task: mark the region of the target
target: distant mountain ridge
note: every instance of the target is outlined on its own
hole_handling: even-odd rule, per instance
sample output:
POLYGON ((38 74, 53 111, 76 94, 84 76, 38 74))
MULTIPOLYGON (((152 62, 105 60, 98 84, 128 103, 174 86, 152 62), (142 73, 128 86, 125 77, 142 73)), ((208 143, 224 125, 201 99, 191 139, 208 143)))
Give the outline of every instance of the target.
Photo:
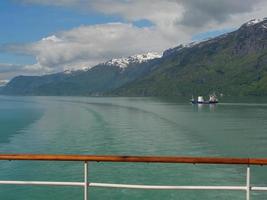
POLYGON ((113 59, 87 70, 73 71, 36 77, 19 76, 11 80, 2 90, 2 94, 23 95, 107 95, 130 96, 169 96, 184 95, 188 96, 193 94, 198 95, 205 95, 212 92, 221 93, 234 96, 241 95, 267 95, 267 18, 260 20, 252 20, 242 25, 238 30, 204 41, 197 43, 191 43, 166 50, 162 56, 155 53, 151 53, 133 56, 127 58, 113 59))
POLYGON ((112 59, 104 63, 99 64, 92 68, 80 70, 65 70, 64 72, 41 76, 18 76, 11 80, 3 89, 1 93, 3 94, 16 95, 92 95, 96 96, 101 95, 111 90, 115 89, 148 73, 149 73, 153 65, 154 61, 161 57, 161 55, 156 53, 150 53, 136 55, 125 58, 112 59))

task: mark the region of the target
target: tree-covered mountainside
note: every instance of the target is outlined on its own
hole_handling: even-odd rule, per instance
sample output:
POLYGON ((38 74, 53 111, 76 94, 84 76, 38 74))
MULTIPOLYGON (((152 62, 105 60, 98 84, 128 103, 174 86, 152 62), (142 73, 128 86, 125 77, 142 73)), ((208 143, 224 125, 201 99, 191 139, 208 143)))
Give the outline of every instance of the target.
POLYGON ((117 89, 114 93, 118 95, 151 96, 195 95, 205 95, 213 92, 236 96, 239 95, 267 95, 267 19, 260 22, 251 21, 245 24, 235 31, 210 40, 195 44, 190 45, 186 47, 181 46, 165 51, 160 66, 151 73, 117 89))
POLYGON ((2 94, 21 95, 108 95, 131 96, 153 96, 204 95, 215 92, 233 96, 244 95, 267 95, 267 18, 262 21, 251 21, 243 25, 236 31, 205 41, 188 45, 181 45, 172 49, 166 50, 161 58, 154 56, 129 57, 129 59, 114 59, 110 61, 96 66, 88 70, 82 70, 69 73, 60 73, 42 76, 22 76, 16 77, 7 84, 2 90, 2 94))

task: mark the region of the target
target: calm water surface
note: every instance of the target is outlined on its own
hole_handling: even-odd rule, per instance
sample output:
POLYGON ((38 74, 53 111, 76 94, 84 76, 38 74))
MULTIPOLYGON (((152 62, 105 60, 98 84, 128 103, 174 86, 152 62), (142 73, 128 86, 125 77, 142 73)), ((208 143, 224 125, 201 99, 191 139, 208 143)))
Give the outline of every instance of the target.
MULTIPOLYGON (((14 97, 0 96, 0 153, 33 153, 78 154, 151 155, 214 156, 256 157, 267 157, 267 99, 250 99, 245 101, 241 99, 234 99, 225 101, 216 106, 206 106, 199 107, 190 105, 187 100, 177 99, 137 98, 97 98, 75 97, 14 97)), ((182 185, 245 185, 245 167, 239 166, 217 166, 163 164, 105 163, 89 163, 89 179, 93 182, 122 183, 137 184, 182 185)), ((0 180, 83 181, 83 163, 63 162, 48 162, 0 161, 0 180)), ((122 189, 106 189, 90 188, 89 193, 90 199, 101 200, 111 199, 117 200, 121 199, 130 200, 138 199, 151 200, 208 200, 245 199, 245 192, 165 191, 141 191, 122 189)), ((2 186, 0 188, 0 199, 9 200, 62 200, 82 200, 82 188, 63 187, 15 186, 2 186)), ((252 184, 267 185, 267 167, 252 167, 252 184)), ((267 193, 253 193, 252 199, 267 199, 267 193)))

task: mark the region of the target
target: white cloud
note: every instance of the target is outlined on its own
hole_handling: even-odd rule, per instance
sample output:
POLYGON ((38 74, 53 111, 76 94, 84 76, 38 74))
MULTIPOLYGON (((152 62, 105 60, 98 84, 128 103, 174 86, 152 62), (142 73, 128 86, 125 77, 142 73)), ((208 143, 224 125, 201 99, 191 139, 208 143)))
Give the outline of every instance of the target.
POLYGON ((13 72, 19 70, 24 66, 15 64, 4 63, 0 63, 0 73, 1 73, 13 72))
POLYGON ((0 80, 6 79, 7 80, 14 76, 22 74, 25 75, 39 75, 46 74, 51 72, 51 70, 50 68, 46 68, 38 64, 38 63, 31 65, 12 64, 8 63, 0 63, 0 80))
POLYGON ((78 9, 88 13, 92 11, 108 15, 116 15, 122 17, 127 23, 114 23, 106 24, 81 26, 68 31, 60 32, 42 39, 34 43, 21 45, 15 44, 2 46, 0 50, 16 53, 32 55, 36 57, 36 64, 21 67, 28 72, 37 73, 37 72, 44 73, 69 69, 75 69, 89 67, 112 58, 126 56, 151 51, 160 52, 167 48, 190 41, 193 35, 211 30, 235 28, 252 18, 261 18, 266 16, 267 1, 261 0, 252 1, 248 0, 204 0, 200 1, 190 0, 90 0, 45 0, 15 0, 18 2, 65 7, 69 9, 78 9), (147 20, 151 22, 153 26, 142 28, 137 27, 132 24, 140 20, 147 20))
POLYGON ((166 35, 170 34, 170 36, 175 33, 176 29, 176 21, 180 19, 183 15, 184 9, 182 5, 178 4, 176 0, 142 0, 118 1, 114 1, 109 5, 106 0, 101 0, 99 1, 93 1, 92 5, 94 9, 99 12, 111 15, 119 15, 129 21, 148 20, 155 24, 155 25, 162 33, 166 35))
POLYGON ((67 31, 61 32, 51 36, 42 39, 34 43, 26 45, 18 45, 16 46, 12 45, 4 47, 8 50, 17 53, 23 53, 36 56, 37 64, 26 68, 30 69, 34 69, 42 71, 60 71, 69 68, 79 68, 91 66, 115 57, 127 56, 139 53, 151 51, 162 51, 167 48, 176 44, 176 42, 171 42, 154 27, 146 28, 142 28, 136 27, 131 24, 115 23, 109 23, 111 24, 106 24, 90 26, 83 26, 67 31))
POLYGON ((202 29, 202 31, 210 27, 216 28, 219 24, 221 29, 225 29, 224 25, 231 23, 233 25, 237 26, 244 22, 252 18, 257 18, 266 17, 267 2, 264 0, 203 0, 196 0, 56 0, 58 1, 50 0, 16 0, 20 2, 56 6, 66 7, 70 9, 79 9, 88 12, 94 11, 110 15, 118 15, 131 22, 144 19, 151 21, 160 29, 164 30, 165 33, 175 28, 179 28, 183 27, 189 30, 180 30, 179 32, 190 31, 193 27, 194 31, 202 29), (237 17, 240 20, 236 20, 237 17))
POLYGON ((52 70, 50 68, 46 68, 42 66, 38 63, 31 65, 24 65, 16 64, 4 63, 0 63, 0 73, 9 73, 21 71, 19 72, 25 72, 33 74, 37 72, 43 71, 44 72, 48 72, 52 70))

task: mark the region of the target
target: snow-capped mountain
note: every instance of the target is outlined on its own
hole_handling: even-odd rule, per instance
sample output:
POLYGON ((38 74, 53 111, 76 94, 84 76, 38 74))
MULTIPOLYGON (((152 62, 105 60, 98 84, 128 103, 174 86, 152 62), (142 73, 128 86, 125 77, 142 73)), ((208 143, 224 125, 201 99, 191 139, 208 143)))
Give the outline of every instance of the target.
POLYGON ((249 21, 244 24, 246 26, 252 26, 256 24, 260 23, 266 20, 267 20, 267 18, 263 18, 261 19, 253 19, 249 21))
POLYGON ((95 67, 99 67, 99 65, 111 66, 115 66, 123 69, 127 68, 130 65, 132 65, 144 63, 150 60, 156 59, 157 58, 161 58, 162 56, 161 54, 154 52, 148 52, 148 53, 133 55, 133 56, 118 58, 114 58, 106 62, 102 63, 99 64, 93 67, 85 67, 81 69, 65 69, 62 73, 66 75, 72 75, 78 72, 84 72, 89 70, 95 67))
POLYGON ((2 94, 31 95, 104 95, 139 96, 163 96, 201 94, 209 93, 215 91, 229 95, 267 95, 267 77, 266 73, 267 69, 267 58, 266 54, 267 48, 267 18, 260 20, 251 20, 242 25, 240 28, 232 32, 197 43, 190 43, 181 45, 165 51, 162 56, 156 53, 149 53, 131 56, 127 58, 123 58, 113 59, 104 63, 100 63, 94 67, 81 70, 68 70, 60 73, 41 76, 19 76, 14 78, 4 87, 0 88, 2 94))
POLYGON ((125 68, 129 66, 131 64, 138 64, 146 62, 153 59, 160 58, 162 57, 162 55, 154 52, 147 52, 149 53, 135 55, 127 57, 128 58, 122 58, 112 59, 104 63, 104 65, 113 66, 117 66, 121 68, 125 68))
MULTIPOLYGON (((230 33, 226 33, 219 36, 213 38, 209 38, 205 40, 201 41, 197 41, 184 44, 180 44, 179 46, 172 48, 170 48, 163 52, 163 57, 177 53, 178 53, 183 50, 185 50, 188 48, 197 47, 195 46, 200 47, 204 46, 208 44, 216 43, 221 40, 224 40, 229 34, 230 33)), ((241 32, 243 28, 245 30, 252 29, 260 29, 264 32, 266 31, 267 27, 267 16, 266 18, 258 19, 254 19, 250 20, 242 25, 239 32, 241 32)), ((238 32, 238 31, 239 30, 235 31, 233 32, 238 32)), ((255 30, 252 32, 256 32, 255 30)))

